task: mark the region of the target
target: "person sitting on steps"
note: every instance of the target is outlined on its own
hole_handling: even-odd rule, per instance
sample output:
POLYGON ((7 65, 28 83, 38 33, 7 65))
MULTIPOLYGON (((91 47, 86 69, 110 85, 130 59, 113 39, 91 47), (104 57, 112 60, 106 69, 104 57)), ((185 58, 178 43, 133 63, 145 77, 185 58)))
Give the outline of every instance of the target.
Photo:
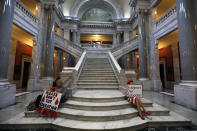
MULTIPOLYGON (((55 91, 61 93, 62 95, 61 99, 60 100, 60 104, 66 102, 68 100, 67 95, 67 91, 66 87, 63 87, 63 84, 59 77, 53 82, 53 86, 49 89, 52 91, 55 91)), ((27 110, 30 111, 32 111, 38 108, 41 100, 42 99, 42 95, 38 95, 36 98, 36 100, 29 103, 28 107, 27 105, 27 110)), ((42 90, 45 91, 46 91, 46 89, 42 90)))
MULTIPOLYGON (((133 97, 129 97, 128 94, 126 94, 125 99, 125 100, 129 100, 127 101, 129 102, 136 106, 140 117, 142 120, 146 120, 145 119, 142 113, 141 109, 142 107, 143 111, 146 115, 150 115, 152 113, 148 111, 146 111, 146 108, 145 110, 144 106, 141 100, 138 96, 133 97)), ((128 81, 127 85, 128 83, 128 85, 131 84, 131 81, 128 81)))

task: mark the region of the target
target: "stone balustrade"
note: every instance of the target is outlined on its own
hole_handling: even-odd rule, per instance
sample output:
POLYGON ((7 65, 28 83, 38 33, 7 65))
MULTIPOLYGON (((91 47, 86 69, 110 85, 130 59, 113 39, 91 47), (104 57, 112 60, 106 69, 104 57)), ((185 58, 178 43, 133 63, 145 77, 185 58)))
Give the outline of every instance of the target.
POLYGON ((110 62, 110 64, 111 64, 117 79, 119 84, 119 88, 122 93, 124 94, 126 90, 125 87, 126 87, 127 79, 125 74, 125 70, 122 69, 115 58, 111 52, 110 50, 108 53, 108 58, 110 62))
POLYGON ((117 51, 124 47, 129 45, 137 41, 138 39, 138 37, 136 37, 130 40, 120 44, 116 46, 112 49, 110 50, 113 52, 117 51))
POLYGON ((62 36, 56 35, 55 36, 55 46, 56 46, 64 50, 69 53, 78 58, 81 57, 82 52, 83 54, 84 49, 78 45, 68 40, 63 38, 62 36))
POLYGON ((74 94, 77 88, 77 82, 79 78, 80 75, 85 63, 87 57, 87 53, 85 49, 82 54, 75 67, 64 67, 61 73, 60 74, 62 80, 64 84, 64 86, 66 86, 68 91, 69 97, 72 97, 72 94, 74 94))
POLYGON ((162 23, 167 19, 173 14, 176 13, 176 5, 174 6, 167 11, 164 15, 155 22, 156 26, 160 25, 162 23))
POLYGON ((109 49, 112 48, 112 44, 93 44, 85 43, 81 43, 81 47, 84 48, 96 48, 103 49, 101 48, 105 49, 109 49))
POLYGON ((26 17, 27 15, 30 19, 31 17, 31 20, 37 23, 39 22, 39 20, 35 15, 31 13, 31 11, 27 8, 25 6, 20 0, 16 0, 16 7, 21 10, 25 15, 26 13, 26 17))

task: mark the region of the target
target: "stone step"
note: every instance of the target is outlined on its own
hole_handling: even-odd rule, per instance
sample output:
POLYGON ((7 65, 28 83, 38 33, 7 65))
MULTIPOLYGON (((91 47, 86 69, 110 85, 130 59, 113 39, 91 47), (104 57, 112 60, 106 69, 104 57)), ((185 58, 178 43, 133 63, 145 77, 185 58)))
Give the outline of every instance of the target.
MULTIPOLYGON (((115 110, 123 109, 128 108, 134 107, 133 105, 125 100, 112 102, 103 102, 105 103, 97 102, 86 102, 76 101, 70 100, 68 101, 64 104, 61 106, 65 108, 77 109, 81 110, 98 111, 115 110)), ((149 101, 144 100, 143 102, 142 100, 143 105, 146 107, 152 107, 152 103, 149 101)))
POLYGON ((113 70, 109 71, 105 70, 107 71, 103 71, 93 70, 82 70, 82 73, 106 73, 104 74, 110 73, 114 73, 113 70))
POLYGON ((83 69, 83 71, 113 71, 111 67, 111 70, 101 69, 83 69))
POLYGON ((111 102, 117 102, 125 100, 124 99, 124 97, 118 97, 104 98, 91 98, 77 97, 72 97, 68 99, 70 100, 84 102, 90 102, 94 103, 94 102, 98 103, 111 102))
MULTIPOLYGON (((119 86, 119 84, 117 83, 100 83, 102 82, 98 83, 100 82, 96 83, 96 86, 119 86)), ((76 84, 79 86, 95 86, 95 83, 91 82, 87 83, 79 82, 76 84)))
POLYGON ((111 77, 95 76, 85 76, 83 77, 79 77, 79 80, 116 80, 117 81, 116 77, 115 76, 111 77))
POLYGON ((84 69, 88 70, 86 69, 90 70, 89 69, 93 70, 97 69, 102 70, 100 69, 107 70, 112 70, 112 68, 110 67, 83 67, 83 71, 84 69))
POLYGON ((171 111, 170 116, 151 116, 152 120, 148 119, 142 120, 138 117, 131 118, 122 120, 110 121, 89 121, 73 120, 66 118, 57 117, 56 119, 51 118, 37 117, 24 117, 24 113, 19 114, 18 116, 2 124, 0 124, 0 129, 9 129, 14 130, 18 129, 23 130, 37 129, 42 127, 43 128, 51 128, 51 127, 56 130, 61 131, 65 130, 66 131, 99 131, 103 130, 108 131, 134 131, 142 129, 148 126, 150 127, 153 126, 175 126, 173 125, 180 126, 186 126, 191 125, 191 121, 177 114, 177 113, 172 112, 171 111))
POLYGON ((103 75, 103 76, 110 75, 116 75, 113 73, 96 73, 86 72, 82 72, 81 75, 93 75, 97 76, 98 74, 98 76, 103 75))
POLYGON ((76 94, 73 94, 73 97, 86 98, 92 99, 97 98, 106 99, 111 98, 115 99, 113 98, 119 97, 117 98, 122 97, 123 99, 124 95, 118 90, 94 90, 96 91, 92 90, 88 91, 90 90, 78 90, 74 93, 76 94))
POLYGON ((80 87, 76 89, 81 90, 119 90, 119 88, 117 87, 115 88, 111 86, 110 88, 110 86, 106 87, 100 87, 92 86, 94 87, 90 86, 86 86, 82 87, 80 85, 80 87))
POLYGON ((94 78, 99 77, 115 77, 115 74, 96 74, 98 75, 92 74, 82 74, 81 73, 80 78, 83 77, 96 77, 94 78))
MULTIPOLYGON (((57 116, 60 117, 74 120, 91 121, 111 121, 127 119, 136 117, 138 116, 138 112, 136 108, 129 108, 116 110, 102 111, 90 111, 74 109, 64 108, 59 108, 57 112, 57 116)), ((154 106, 152 107, 146 107, 147 110, 151 112, 151 116, 168 116, 169 114, 169 110, 166 109, 166 108, 159 106, 154 107, 154 106)), ((25 112, 25 116, 28 117, 37 117, 41 116, 40 114, 30 111, 32 112, 25 112)))
POLYGON ((96 84, 99 83, 111 83, 109 84, 113 83, 117 83, 117 80, 79 80, 76 82, 81 83, 95 83, 95 85, 98 86, 96 84))

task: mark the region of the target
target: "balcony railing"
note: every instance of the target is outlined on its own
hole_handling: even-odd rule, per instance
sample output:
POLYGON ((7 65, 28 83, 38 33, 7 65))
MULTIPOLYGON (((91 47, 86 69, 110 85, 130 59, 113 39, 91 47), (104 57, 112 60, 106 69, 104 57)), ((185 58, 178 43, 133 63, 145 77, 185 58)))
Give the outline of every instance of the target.
POLYGON ((39 21, 39 19, 32 13, 31 12, 28 8, 26 8, 24 4, 19 0, 16 0, 16 7, 21 10, 25 15, 26 13, 26 17, 27 16, 33 20, 34 22, 38 23, 39 21))
POLYGON ((164 15, 155 22, 156 26, 160 25, 163 21, 164 23, 164 21, 175 13, 176 13, 176 5, 174 6, 167 11, 164 15))
POLYGON ((122 43, 119 45, 118 45, 111 50, 112 53, 117 51, 123 48, 124 47, 128 47, 126 46, 133 44, 131 43, 136 43, 136 42, 138 39, 138 37, 136 37, 126 42, 122 43))
POLYGON ((107 48, 112 48, 112 44, 93 44, 85 43, 81 43, 81 47, 84 48, 99 48, 101 49, 104 48, 102 49, 107 48))

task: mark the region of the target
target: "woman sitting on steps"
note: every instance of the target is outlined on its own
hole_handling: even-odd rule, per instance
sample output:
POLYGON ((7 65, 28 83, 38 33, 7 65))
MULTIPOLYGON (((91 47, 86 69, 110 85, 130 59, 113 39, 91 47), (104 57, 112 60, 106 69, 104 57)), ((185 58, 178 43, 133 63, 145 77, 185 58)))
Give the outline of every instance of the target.
MULTIPOLYGON (((142 103, 140 98, 137 96, 133 97, 129 97, 128 94, 126 94, 125 99, 125 100, 129 100, 127 101, 131 103, 136 106, 137 106, 137 108, 139 115, 142 120, 146 120, 145 119, 142 113, 141 108, 142 108, 145 114, 149 115, 152 113, 148 111, 146 111, 146 109, 144 107, 143 103, 142 103)), ((131 84, 131 81, 128 81, 127 85, 128 83, 128 85, 131 84)))

